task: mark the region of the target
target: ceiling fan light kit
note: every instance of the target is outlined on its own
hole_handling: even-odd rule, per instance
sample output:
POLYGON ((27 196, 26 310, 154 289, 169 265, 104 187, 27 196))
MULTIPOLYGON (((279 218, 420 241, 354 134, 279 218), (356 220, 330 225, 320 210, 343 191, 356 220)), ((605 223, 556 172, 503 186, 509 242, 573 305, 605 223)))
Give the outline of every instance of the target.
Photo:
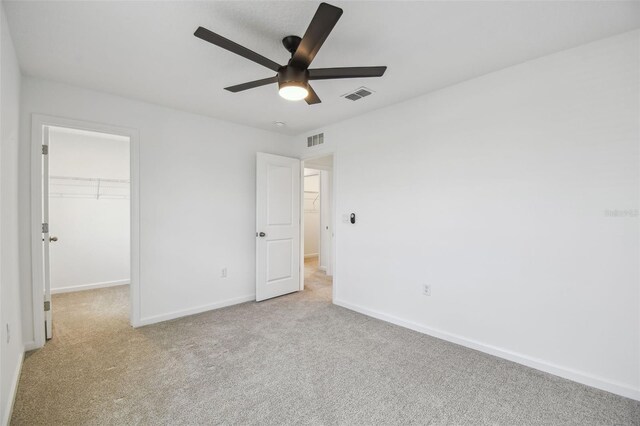
POLYGON ((228 87, 224 89, 234 93, 274 83, 278 83, 280 97, 296 102, 303 99, 310 105, 322 102, 309 83, 310 80, 340 79, 349 78, 381 77, 386 72, 386 66, 370 67, 352 67, 313 69, 308 68, 343 12, 340 8, 325 3, 321 3, 303 37, 293 36, 287 36, 282 41, 283 45, 292 55, 287 65, 281 65, 267 58, 217 34, 201 26, 194 32, 195 36, 277 72, 276 76, 228 87))
POLYGON ((279 95, 283 98, 290 101, 299 101, 305 99, 309 94, 308 89, 304 86, 298 83, 285 83, 283 84, 279 83, 279 95))
POLYGON ((308 71, 300 70, 290 66, 286 66, 281 68, 278 72, 278 77, 279 95, 285 99, 292 101, 298 101, 307 98, 309 94, 308 71))

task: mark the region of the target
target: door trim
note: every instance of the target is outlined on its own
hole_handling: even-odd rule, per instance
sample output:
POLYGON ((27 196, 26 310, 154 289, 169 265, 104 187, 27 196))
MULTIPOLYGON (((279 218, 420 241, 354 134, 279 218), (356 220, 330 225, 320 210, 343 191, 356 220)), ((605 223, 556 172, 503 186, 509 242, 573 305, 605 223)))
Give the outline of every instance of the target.
POLYGON ((41 295, 44 288, 43 275, 43 254, 41 248, 41 234, 42 188, 40 183, 42 178, 41 159, 44 134, 43 130, 44 126, 51 126, 64 127, 111 134, 129 137, 130 145, 130 264, 131 271, 130 296, 130 324, 135 327, 140 326, 140 257, 139 250, 140 246, 139 165, 139 131, 135 129, 85 121, 38 114, 32 114, 31 121, 31 165, 30 178, 31 196, 30 200, 31 218, 30 235, 31 249, 31 264, 33 324, 34 341, 31 349, 43 347, 45 342, 43 299, 41 295))
MULTIPOLYGON (((300 170, 301 176, 301 182, 304 182, 304 176, 305 162, 325 157, 332 156, 332 166, 330 170, 331 176, 331 211, 333 230, 333 236, 331 244, 332 270, 332 303, 335 304, 336 296, 336 290, 338 285, 337 262, 338 257, 336 252, 338 235, 337 210, 337 166, 338 156, 336 151, 332 150, 307 156, 301 156, 301 166, 300 170)), ((300 290, 304 290, 304 202, 304 185, 302 184, 300 189, 301 193, 300 212, 300 249, 301 253, 300 268, 300 290)), ((323 168, 319 170, 328 170, 323 168)))

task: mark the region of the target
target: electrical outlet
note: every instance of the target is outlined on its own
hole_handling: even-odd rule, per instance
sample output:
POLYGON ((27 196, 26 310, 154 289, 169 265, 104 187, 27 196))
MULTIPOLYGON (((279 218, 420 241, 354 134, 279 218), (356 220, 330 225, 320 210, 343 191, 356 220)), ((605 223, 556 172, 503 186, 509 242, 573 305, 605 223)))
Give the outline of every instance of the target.
POLYGON ((226 268, 222 268, 221 272, 221 276, 222 278, 226 278, 227 276, 227 268, 225 267, 226 268))
POLYGON ((423 284, 423 295, 427 296, 431 296, 431 286, 429 284, 425 284, 424 286, 423 284))

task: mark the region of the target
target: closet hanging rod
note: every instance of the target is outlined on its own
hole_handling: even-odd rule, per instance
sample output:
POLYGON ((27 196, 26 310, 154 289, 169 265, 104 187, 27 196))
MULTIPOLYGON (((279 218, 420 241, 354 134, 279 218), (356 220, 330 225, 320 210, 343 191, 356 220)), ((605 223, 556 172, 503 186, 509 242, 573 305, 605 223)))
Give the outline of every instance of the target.
MULTIPOLYGON (((50 198, 65 198, 88 199, 96 199, 96 194, 74 194, 54 193, 50 193, 50 198)), ((100 195, 100 199, 129 199, 129 195, 100 195)))
MULTIPOLYGON (((53 182, 49 185, 59 187, 79 188, 94 187, 96 182, 78 183, 55 183, 53 182)), ((126 190, 127 188, 120 185, 100 185, 101 189, 108 188, 112 188, 122 190, 126 190)))
POLYGON ((88 178, 84 177, 62 176, 49 176, 50 179, 73 180, 76 181, 103 182, 126 183, 130 183, 130 179, 121 179, 99 178, 88 178))

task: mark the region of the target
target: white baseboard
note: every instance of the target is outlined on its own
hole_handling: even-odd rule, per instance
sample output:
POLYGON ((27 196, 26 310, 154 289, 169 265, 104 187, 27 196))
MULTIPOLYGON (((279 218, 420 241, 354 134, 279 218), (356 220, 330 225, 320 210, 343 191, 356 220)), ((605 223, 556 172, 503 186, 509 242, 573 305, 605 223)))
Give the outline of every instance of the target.
POLYGON ((51 288, 51 293, 54 294, 73 292, 103 288, 115 286, 126 285, 130 284, 130 279, 122 280, 95 283, 64 287, 56 288, 51 288))
POLYGON ((8 397, 7 404, 3 411, 2 426, 8 426, 10 422, 12 414, 19 381, 23 362, 24 358, 24 350, 20 353, 18 362, 12 378, 11 386, 8 393, 8 397))
POLYGON ((39 349, 41 346, 36 345, 35 341, 24 342, 24 351, 27 352, 32 350, 39 349))
POLYGON ((334 304, 374 318, 378 319, 425 334, 511 361, 573 381, 632 399, 640 401, 640 389, 636 389, 624 384, 612 381, 580 371, 561 366, 539 359, 490 345, 443 331, 428 327, 381 312, 340 300, 334 300, 334 304))
POLYGON ((308 254, 305 254, 304 257, 305 259, 310 258, 318 257, 320 255, 317 253, 312 253, 308 254))
POLYGON ((139 323, 135 325, 137 327, 179 318, 221 308, 255 300, 255 294, 248 295, 225 300, 211 304, 183 310, 171 312, 170 313, 141 318, 139 323))

